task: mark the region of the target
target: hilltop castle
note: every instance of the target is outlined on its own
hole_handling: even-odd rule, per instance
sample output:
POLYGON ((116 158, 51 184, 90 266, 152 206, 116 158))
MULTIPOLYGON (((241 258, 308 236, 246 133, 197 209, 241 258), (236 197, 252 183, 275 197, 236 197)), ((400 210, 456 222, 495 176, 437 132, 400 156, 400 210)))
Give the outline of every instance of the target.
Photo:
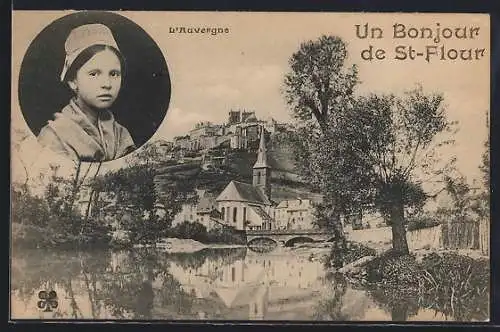
POLYGON ((248 149, 251 142, 259 140, 259 128, 264 127, 267 132, 272 133, 276 132, 283 125, 279 124, 272 118, 266 121, 257 119, 255 111, 239 110, 230 110, 228 116, 228 121, 224 124, 214 124, 210 122, 198 122, 195 126, 187 135, 175 137, 173 145, 182 149, 192 151, 211 149, 224 145, 232 149, 248 149))

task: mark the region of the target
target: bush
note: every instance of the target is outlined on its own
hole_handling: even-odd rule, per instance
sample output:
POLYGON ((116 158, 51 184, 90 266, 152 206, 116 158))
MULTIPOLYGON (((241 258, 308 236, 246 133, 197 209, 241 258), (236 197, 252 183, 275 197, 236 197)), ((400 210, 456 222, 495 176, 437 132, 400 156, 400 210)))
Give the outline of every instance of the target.
POLYGON ((488 318, 489 305, 488 301, 489 293, 489 284, 490 274, 489 263, 487 259, 474 259, 470 257, 451 253, 446 253, 442 255, 432 253, 423 257, 421 265, 424 277, 423 282, 425 293, 424 299, 425 305, 432 307, 446 314, 451 315, 458 320, 469 320, 473 319, 482 320, 488 318))
POLYGON ((375 287, 371 292, 373 299, 387 306, 396 312, 403 307, 409 315, 414 314, 414 301, 420 307, 430 308, 461 321, 484 320, 488 318, 489 305, 488 301, 489 291, 489 264, 487 259, 474 259, 470 257, 451 253, 438 254, 434 252, 423 257, 421 263, 417 263, 414 257, 389 250, 380 257, 367 264, 367 278, 375 287))
POLYGON ((12 224, 12 241, 13 245, 25 248, 50 247, 54 245, 53 240, 56 235, 49 231, 46 227, 44 228, 33 225, 26 225, 14 222, 12 224))
POLYGON ((344 264, 348 264, 353 262, 363 257, 368 256, 375 256, 376 254, 376 250, 360 243, 352 242, 347 242, 347 251, 345 255, 344 256, 344 264))
POLYGON ((440 223, 430 217, 415 217, 413 218, 408 220, 407 229, 409 231, 417 230, 419 229, 430 228, 439 225, 440 223))
MULTIPOLYGON (((349 240, 346 244, 347 251, 342 255, 343 262, 343 266, 349 264, 363 257, 368 256, 376 256, 376 250, 362 244, 355 242, 349 242, 349 240)), ((336 260, 337 251, 336 247, 331 249, 329 254, 326 258, 325 264, 330 265, 332 261, 336 260)))
POLYGON ((419 266, 414 256, 401 254, 401 253, 392 249, 386 252, 382 255, 367 264, 367 277, 370 282, 380 282, 391 285, 403 285, 406 287, 410 286, 418 287, 421 273, 419 266))
POLYGON ((207 234, 207 243, 214 243, 235 244, 246 244, 245 238, 243 232, 238 232, 235 228, 231 227, 223 227, 219 228, 211 229, 207 234))
POLYGON ((201 242, 207 242, 207 231, 205 226, 198 222, 193 222, 185 221, 173 227, 170 231, 168 235, 181 239, 192 239, 201 242))
POLYGON ((168 230, 166 235, 172 237, 183 239, 192 239, 204 243, 212 243, 235 244, 246 244, 244 233, 238 231, 232 227, 224 227, 212 229, 208 232, 205 226, 198 222, 193 222, 185 221, 168 230))
POLYGON ((485 259, 474 259, 470 257, 453 253, 445 253, 441 255, 432 253, 423 257, 421 265, 426 274, 425 283, 429 288, 435 287, 443 289, 449 293, 454 292, 458 294, 467 294, 476 291, 483 294, 489 288, 489 262, 485 259))
POLYGON ((13 187, 12 196, 12 217, 13 223, 12 234, 13 244, 16 246, 32 248, 49 248, 53 247, 64 248, 71 248, 89 246, 93 247, 106 245, 110 242, 109 229, 102 225, 102 221, 90 219, 86 221, 80 212, 71 204, 73 191, 72 181, 62 179, 54 174, 51 177, 51 181, 41 196, 34 195, 26 188, 13 187))
POLYGON ((96 248, 97 247, 105 247, 109 245, 112 239, 111 232, 111 227, 102 223, 100 220, 94 218, 90 218, 84 226, 83 231, 78 240, 81 246, 96 248))

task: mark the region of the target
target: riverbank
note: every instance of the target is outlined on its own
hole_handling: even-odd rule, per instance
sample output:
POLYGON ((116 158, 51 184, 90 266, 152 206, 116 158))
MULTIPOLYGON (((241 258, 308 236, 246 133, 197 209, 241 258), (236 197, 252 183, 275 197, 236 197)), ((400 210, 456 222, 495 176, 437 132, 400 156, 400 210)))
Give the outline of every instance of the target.
POLYGON ((135 248, 155 248, 159 249, 168 253, 194 253, 200 251, 204 249, 223 249, 236 248, 247 247, 244 245, 215 243, 206 244, 195 240, 189 239, 165 238, 155 244, 147 245, 142 245, 140 244, 132 246, 135 248))
MULTIPOLYGON (((330 268, 330 271, 343 273, 358 282, 365 284, 370 283, 374 284, 381 283, 397 283, 401 274, 412 274, 416 276, 429 270, 429 262, 433 260, 448 264, 452 268, 456 268, 458 273, 468 273, 472 266, 478 265, 489 271, 488 261, 490 256, 483 255, 480 250, 462 249, 427 248, 410 248, 410 256, 401 256, 392 251, 392 241, 390 241, 390 227, 352 231, 347 233, 348 251, 344 260, 344 268, 337 270, 330 268), (391 269, 395 270, 385 275, 383 269, 387 270, 391 269), (370 272, 374 272, 371 276, 370 281, 370 272), (461 267, 465 270, 460 271, 461 267)), ((332 257, 327 257, 325 261, 327 266, 332 257)))
MULTIPOLYGON (((333 275, 341 275, 353 288, 366 290, 376 302, 391 308, 398 307, 398 303, 410 308, 417 308, 423 303, 426 307, 442 313, 454 320, 470 320, 485 321, 489 316, 489 278, 490 272, 489 257, 483 255, 477 250, 421 249, 410 250, 410 255, 402 255, 394 251, 384 243, 385 239, 374 241, 365 236, 366 241, 356 242, 348 241, 350 248, 344 258, 344 266, 339 269, 331 268, 331 262, 335 259, 331 254, 325 258, 325 264, 328 272, 333 275)), ((405 320, 406 318, 395 318, 405 320)))

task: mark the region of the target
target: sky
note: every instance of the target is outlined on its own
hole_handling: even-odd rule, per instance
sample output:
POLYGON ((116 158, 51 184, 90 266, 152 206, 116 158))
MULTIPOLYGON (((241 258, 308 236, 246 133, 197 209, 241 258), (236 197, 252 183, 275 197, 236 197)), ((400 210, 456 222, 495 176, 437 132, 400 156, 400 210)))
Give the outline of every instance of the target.
MULTIPOLYGON (((400 94, 420 83, 427 92, 443 92, 450 120, 459 121, 459 131, 455 137, 456 145, 446 153, 457 156, 459 170, 466 176, 477 177, 484 142, 488 134, 486 121, 490 98, 489 63, 489 16, 482 14, 457 14, 309 13, 183 12, 119 12, 143 28, 156 42, 164 55, 169 69, 172 87, 170 104, 165 119, 154 137, 170 140, 175 136, 184 134, 200 121, 225 122, 230 109, 254 110, 258 118, 265 119, 271 117, 281 122, 289 122, 291 117, 282 92, 284 75, 289 71, 288 60, 304 41, 316 39, 324 34, 340 36, 347 44, 348 56, 347 65, 358 64, 360 83, 356 91, 357 95, 371 92, 400 94), (427 44, 459 49, 486 48, 482 59, 470 61, 454 60, 444 61, 435 56, 428 62, 421 58, 402 60, 394 60, 394 48, 399 45, 424 50, 427 44), (443 39, 437 44, 430 39, 393 38, 392 27, 395 23, 404 24, 406 29, 428 27, 435 32, 439 24, 439 28, 479 27, 479 33, 467 39, 443 39), (214 36, 205 34, 169 34, 169 27, 227 27, 231 32, 214 36), (355 25, 382 28, 384 38, 376 39, 357 38, 355 25), (361 51, 371 46, 386 50, 387 57, 383 60, 366 61, 361 58, 361 51)), ((17 77, 23 56, 30 43, 42 29, 52 21, 70 12, 13 12, 13 51, 12 118, 14 126, 25 126, 17 101, 17 77)), ((40 161, 41 149, 32 139, 24 154, 36 164, 40 161)), ((120 167, 123 163, 119 160, 104 165, 104 169, 120 167)))

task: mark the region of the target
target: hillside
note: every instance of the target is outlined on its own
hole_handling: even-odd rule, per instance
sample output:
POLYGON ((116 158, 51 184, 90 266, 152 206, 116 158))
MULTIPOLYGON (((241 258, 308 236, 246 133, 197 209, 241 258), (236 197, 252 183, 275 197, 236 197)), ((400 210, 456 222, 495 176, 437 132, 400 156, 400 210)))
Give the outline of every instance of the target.
MULTIPOLYGON (((155 178, 155 184, 160 196, 169 187, 173 185, 180 186, 187 190, 194 188, 207 190, 216 194, 220 193, 230 181, 234 180, 248 183, 252 183, 252 169, 257 157, 257 152, 254 151, 250 152, 238 150, 233 150, 228 153, 226 165, 210 170, 206 170, 202 169, 200 161, 193 161, 188 163, 175 165, 161 165, 157 167, 157 174, 155 178)), ((293 161, 293 156, 290 147, 285 143, 273 141, 271 136, 271 142, 268 143, 268 161, 271 168, 271 196, 274 201, 280 201, 286 199, 293 199, 297 198, 319 200, 320 196, 316 193, 315 194, 307 183, 301 180, 295 169, 293 161)))

